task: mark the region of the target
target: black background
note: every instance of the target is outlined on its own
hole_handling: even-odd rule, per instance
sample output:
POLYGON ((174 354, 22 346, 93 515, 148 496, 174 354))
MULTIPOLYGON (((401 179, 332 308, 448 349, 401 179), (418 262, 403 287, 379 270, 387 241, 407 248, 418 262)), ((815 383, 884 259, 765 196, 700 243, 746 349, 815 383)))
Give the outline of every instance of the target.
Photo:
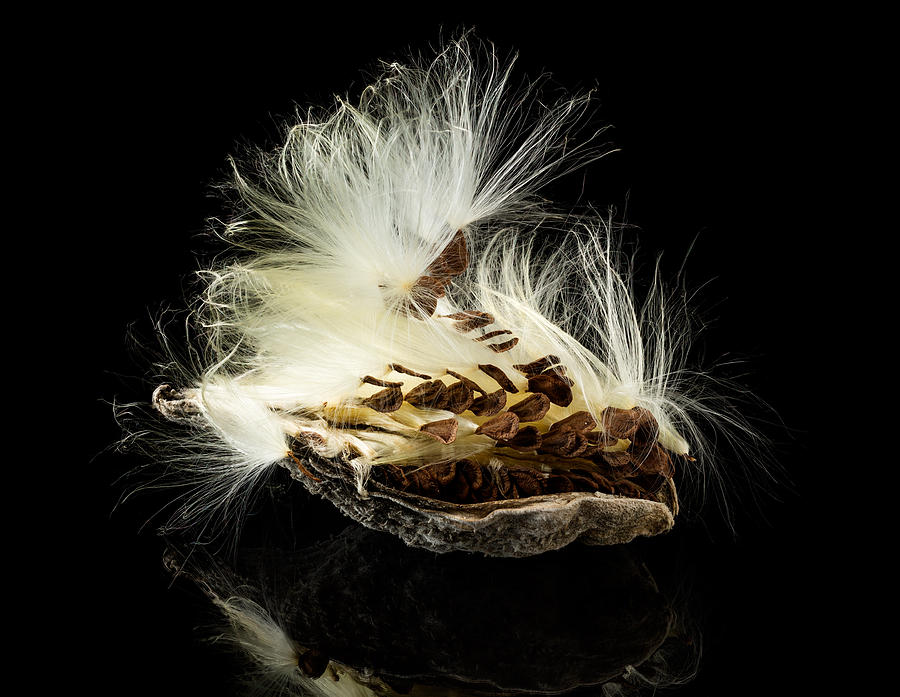
MULTIPOLYGON (((803 37, 774 16, 656 18, 655 24, 606 16, 558 16, 547 6, 539 16, 492 19, 483 16, 361 15, 348 8, 325 22, 300 9, 259 22, 183 26, 178 18, 132 17, 117 32, 91 31, 62 42, 52 102, 44 111, 49 147, 59 170, 57 188, 72 222, 55 248, 63 264, 78 263, 77 284, 59 283, 60 292, 78 296, 80 311, 68 314, 64 331, 82 351, 73 392, 74 430, 63 437, 77 449, 56 479, 65 495, 60 524, 49 544, 54 573, 41 575, 44 597, 67 597, 54 621, 65 627, 59 651, 65 658, 67 680, 90 685, 94 694, 228 695, 230 662, 198 641, 205 633, 194 628, 212 618, 198 593, 184 583, 171 587, 152 528, 140 529, 162 500, 148 495, 115 508, 124 486, 115 479, 139 461, 104 451, 119 435, 109 402, 147 399, 151 385, 139 381, 147 369, 125 340, 130 328, 147 333, 160 306, 180 306, 199 253, 207 255, 216 248, 206 237, 207 219, 223 211, 210 186, 225 176, 225 158, 242 142, 278 144, 281 117, 290 117, 294 105, 325 104, 335 92, 355 97, 365 82, 359 72, 437 41, 441 23, 446 34, 471 25, 502 52, 519 50, 518 76, 550 71, 560 87, 597 90, 597 124, 613 124, 607 136, 619 151, 554 185, 548 194, 562 205, 591 202, 600 209, 614 205, 639 242, 639 258, 648 266, 665 249, 663 270, 675 273, 689 248, 687 285, 706 285, 700 298, 710 324, 701 341, 708 360, 730 353, 746 358, 744 382, 771 405, 784 423, 766 427, 785 475, 758 507, 740 505, 734 537, 711 511, 703 522, 684 520, 673 543, 687 557, 703 623, 705 653, 698 678, 680 694, 791 694, 810 677, 795 662, 810 640, 802 589, 806 563, 802 517, 806 467, 808 369, 803 360, 811 305, 809 240, 802 209, 806 102, 814 98, 803 37)), ((297 515, 311 540, 346 524, 335 510, 298 492, 297 515)))

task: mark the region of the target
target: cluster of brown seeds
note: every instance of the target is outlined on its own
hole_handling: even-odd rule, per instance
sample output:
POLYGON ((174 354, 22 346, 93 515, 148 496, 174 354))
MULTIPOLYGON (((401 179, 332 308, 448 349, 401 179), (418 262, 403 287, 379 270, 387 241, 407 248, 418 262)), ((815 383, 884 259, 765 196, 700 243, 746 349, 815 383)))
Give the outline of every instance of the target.
MULTIPOLYGON (((454 327, 458 332, 467 333, 477 329, 481 329, 493 323, 495 319, 493 315, 480 311, 465 311, 440 316, 454 321, 454 327)), ((519 341, 518 337, 512 336, 511 338, 488 344, 487 347, 496 353, 501 353, 512 349, 519 341)), ((472 339, 477 342, 482 342, 512 334, 509 329, 497 329, 486 332, 472 339)))
POLYGON ((458 380, 448 386, 440 380, 433 380, 431 376, 415 372, 393 363, 392 370, 413 375, 426 380, 403 395, 401 382, 393 382, 369 376, 362 377, 362 382, 385 388, 362 400, 363 405, 383 413, 397 411, 405 401, 415 407, 446 410, 456 414, 469 410, 477 416, 493 417, 483 424, 479 432, 494 437, 496 432, 502 434, 522 421, 537 421, 543 418, 552 403, 566 407, 572 402, 571 380, 558 373, 529 374, 531 364, 514 366, 527 375, 529 396, 500 414, 507 404, 507 393, 515 394, 520 392, 501 368, 490 364, 479 364, 479 369, 498 383, 502 388, 494 392, 488 392, 466 376, 449 369, 445 372, 458 380))
POLYGON ((471 459, 464 459, 456 462, 436 464, 409 469, 390 464, 377 468, 374 476, 381 483, 394 489, 434 499, 461 504, 485 502, 571 492, 600 492, 635 498, 655 499, 654 493, 660 489, 665 480, 663 476, 630 471, 626 468, 598 468, 587 466, 544 473, 528 467, 484 465, 471 459))
MULTIPOLYGON (((409 296, 399 308, 400 313, 419 319, 432 316, 436 310, 438 300, 446 295, 446 290, 456 276, 460 275, 468 266, 469 258, 463 230, 458 230, 452 239, 422 276, 418 278, 409 290, 409 296)), ((457 331, 467 333, 494 323, 495 319, 490 313, 472 310, 440 316, 452 320, 457 331)), ((505 352, 516 346, 519 340, 509 329, 495 329, 472 338, 477 342, 484 342, 500 337, 499 341, 487 344, 488 348, 497 353, 505 352)))
MULTIPOLYGON (((658 443, 658 424, 650 412, 639 407, 628 410, 609 407, 602 411, 600 428, 591 413, 582 410, 552 424, 544 433, 535 426, 521 423, 542 421, 552 404, 565 407, 573 401, 572 381, 556 356, 547 356, 533 362, 513 366, 528 378, 528 396, 507 408, 507 394, 520 392, 502 369, 490 364, 480 365, 479 369, 498 383, 502 388, 490 393, 466 376, 448 369, 447 373, 458 379, 450 386, 394 363, 391 369, 426 380, 403 395, 401 382, 391 382, 367 376, 362 381, 386 388, 363 400, 363 404, 384 413, 398 410, 404 401, 416 407, 448 410, 457 415, 467 410, 480 417, 488 417, 475 432, 495 439, 497 448, 509 448, 523 454, 511 458, 535 458, 535 467, 485 465, 471 459, 413 467, 390 465, 377 468, 377 477, 387 486, 433 498, 458 502, 478 502, 570 491, 598 491, 648 499, 674 471, 671 457, 658 443), (550 466, 550 472, 539 471, 538 465, 550 466)), ((447 445, 455 441, 459 425, 454 417, 423 424, 421 432, 447 445)))

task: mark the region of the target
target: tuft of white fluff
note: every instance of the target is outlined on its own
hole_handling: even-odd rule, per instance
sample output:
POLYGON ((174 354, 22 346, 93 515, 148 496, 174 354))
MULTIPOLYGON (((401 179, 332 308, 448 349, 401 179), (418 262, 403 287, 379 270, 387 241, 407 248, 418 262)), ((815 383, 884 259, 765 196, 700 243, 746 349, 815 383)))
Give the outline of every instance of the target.
MULTIPOLYGON (((287 432, 294 427, 258 400, 249 398, 233 382, 210 376, 196 388, 185 390, 184 395, 192 410, 177 427, 164 419, 150 417, 142 404, 118 405, 116 412, 122 426, 132 432, 122 442, 121 447, 142 450, 152 461, 142 469, 151 469, 155 472, 131 493, 147 489, 162 488, 176 490, 176 494, 157 515, 167 512, 163 532, 190 527, 217 533, 240 525, 251 504, 252 495, 271 474, 271 465, 284 458, 289 448, 287 432)), ((186 375, 187 367, 169 364, 169 375, 186 375)))
MULTIPOLYGON (((175 366, 176 373, 193 373, 186 386, 198 413, 190 419, 191 437, 169 461, 195 485, 178 508, 173 525, 226 517, 246 504, 246 495, 290 450, 290 438, 311 427, 324 438, 323 455, 346 457, 355 468, 361 495, 371 468, 385 462, 432 462, 469 455, 493 447, 492 439, 474 434, 477 424, 459 416, 460 434, 452 445, 441 445, 417 432, 422 423, 453 415, 404 407, 390 415, 360 407, 360 400, 379 388, 360 384, 363 376, 397 380, 389 366, 399 363, 421 373, 443 377, 448 369, 470 375, 482 363, 495 364, 522 386, 525 379, 511 366, 547 355, 559 356, 575 384, 573 405, 550 410, 553 419, 583 408, 597 415, 607 406, 648 408, 661 423, 661 443, 674 452, 697 454, 699 480, 707 478, 710 444, 704 422, 711 422, 727 438, 754 439, 752 429, 710 389, 711 381, 686 365, 692 334, 683 304, 671 302, 657 276, 646 302, 636 302, 627 265, 610 222, 598 215, 564 218, 551 215, 535 194, 545 182, 607 152, 594 134, 578 139, 590 102, 588 94, 545 104, 534 84, 514 89, 509 85, 513 59, 503 65, 493 50, 465 37, 448 44, 435 58, 388 65, 354 106, 340 97, 330 111, 306 114, 288 131, 283 148, 233 163, 234 186, 244 210, 223 232, 236 253, 201 274, 205 285, 194 323, 203 343, 191 367, 175 366), (472 259, 466 272, 449 284, 430 315, 415 290, 416 284, 460 232, 472 259), (520 342, 501 354, 457 329, 445 315, 474 309, 495 316, 490 329, 508 329, 520 342), (328 429, 329 424, 353 422, 361 418, 382 430, 328 429), (563 236, 547 232, 556 219, 577 221, 563 236)), ((403 376, 407 390, 418 379, 403 376)))
MULTIPOLYGON (((484 353, 465 336, 454 336, 445 322, 415 320, 395 310, 410 299, 410 290, 461 229, 470 246, 499 222, 510 219, 520 225, 544 214, 533 194, 547 180, 606 151, 593 145, 594 135, 578 142, 572 131, 589 109, 589 97, 568 98, 548 107, 539 102, 533 85, 515 93, 507 86, 512 63, 503 67, 493 52, 475 53, 465 38, 451 44, 429 63, 389 64, 383 76, 364 90, 358 107, 339 98, 332 112, 317 120, 312 114, 289 130, 285 145, 274 154, 259 153, 242 169, 235 162, 235 187, 247 212, 226 227, 227 241, 254 254, 206 273, 208 283, 202 314, 216 371, 241 375, 242 388, 276 406, 318 408, 323 402, 338 403, 357 390, 360 375, 378 375, 401 355, 412 363, 442 368, 484 353)), ((454 311, 449 302, 440 309, 454 311)))

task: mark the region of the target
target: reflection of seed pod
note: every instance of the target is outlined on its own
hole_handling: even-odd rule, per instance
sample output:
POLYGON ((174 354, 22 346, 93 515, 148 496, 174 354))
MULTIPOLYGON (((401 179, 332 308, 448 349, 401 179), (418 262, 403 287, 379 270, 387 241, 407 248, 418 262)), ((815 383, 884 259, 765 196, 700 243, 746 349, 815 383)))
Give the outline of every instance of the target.
POLYGON ((635 673, 655 675, 657 682, 665 682, 658 666, 663 663, 673 678, 693 672, 699 645, 680 635, 681 621, 643 559, 621 546, 603 549, 575 546, 558 554, 519 560, 490 559, 477 555, 434 555, 407 547, 391 537, 354 526, 335 537, 297 552, 276 549, 241 550, 231 568, 198 549, 188 554, 170 548, 167 563, 180 579, 192 579, 228 617, 230 628, 223 638, 250 650, 252 658, 282 686, 294 682, 316 695, 318 686, 342 685, 343 694, 411 694, 456 695, 567 694, 580 687, 598 688, 608 682, 613 695, 617 684, 635 673), (688 652, 679 660, 670 650, 674 641, 688 652), (282 669, 293 664, 300 668, 296 673, 282 669))

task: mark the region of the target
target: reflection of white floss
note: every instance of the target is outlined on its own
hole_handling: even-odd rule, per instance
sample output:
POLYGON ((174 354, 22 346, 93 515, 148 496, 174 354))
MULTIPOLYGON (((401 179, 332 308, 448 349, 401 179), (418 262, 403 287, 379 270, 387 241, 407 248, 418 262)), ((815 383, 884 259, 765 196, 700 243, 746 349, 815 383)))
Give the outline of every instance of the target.
POLYGON ((172 363, 173 386, 156 391, 154 404, 166 417, 186 423, 191 433, 166 443, 167 457, 195 486, 172 521, 173 527, 241 512, 248 492, 278 462, 312 487, 321 480, 296 453, 305 452, 344 463, 343 475, 364 498, 382 466, 399 466, 404 487, 416 471, 413 493, 465 503, 585 490, 594 502, 591 476, 575 470, 601 468, 593 486, 619 497, 653 500, 660 476, 671 481, 671 461, 700 470, 712 461, 700 426, 714 424, 731 439, 754 435, 710 389, 715 383, 685 365, 692 335, 683 306, 672 308, 657 275, 644 304, 634 301, 628 267, 607 219, 553 215, 534 194, 543 183, 607 152, 578 131, 590 103, 585 95, 546 105, 532 85, 517 93, 507 87, 510 66, 465 38, 449 44, 433 61, 389 66, 353 106, 341 99, 329 113, 311 114, 291 129, 281 150, 234 163, 234 187, 245 208, 223 234, 237 254, 201 274, 206 283, 193 326, 204 342, 190 365, 172 363), (496 493, 486 491, 479 472, 462 475, 459 462, 511 469, 496 493), (609 424, 635 415, 645 419, 618 434, 609 424))
POLYGON ((231 648, 248 661, 249 671, 241 677, 260 694, 300 694, 321 697, 371 697, 376 693, 355 679, 353 671, 308 647, 291 637, 281 613, 267 607, 271 602, 263 600, 261 604, 250 595, 261 600, 264 596, 258 588, 241 581, 227 568, 198 552, 199 560, 170 550, 166 560, 170 569, 177 574, 184 573, 198 585, 221 613, 226 624, 218 628, 214 640, 217 644, 231 648))
POLYGON ((354 671, 314 651, 306 649, 292 639, 268 611, 250 599, 236 595, 223 600, 213 597, 213 601, 224 615, 231 627, 218 637, 221 642, 232 645, 250 659, 253 671, 248 677, 258 689, 261 683, 272 694, 300 694, 318 697, 374 697, 377 693, 370 687, 362 683, 354 671))

